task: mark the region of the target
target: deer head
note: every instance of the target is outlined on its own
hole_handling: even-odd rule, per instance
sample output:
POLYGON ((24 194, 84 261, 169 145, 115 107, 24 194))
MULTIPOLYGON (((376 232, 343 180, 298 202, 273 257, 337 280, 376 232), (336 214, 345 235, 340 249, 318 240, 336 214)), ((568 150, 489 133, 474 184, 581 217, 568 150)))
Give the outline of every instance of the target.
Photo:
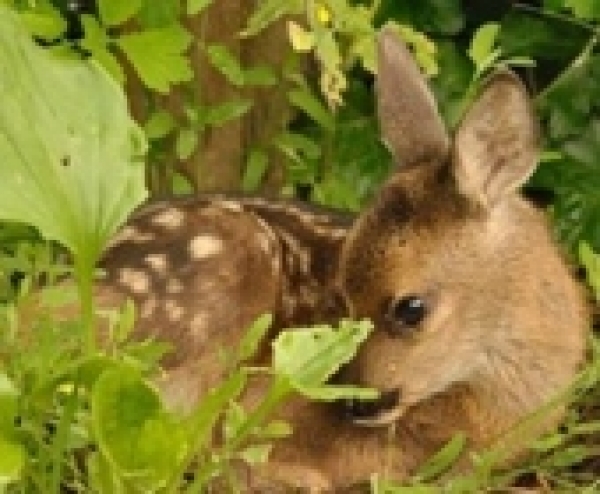
POLYGON ((349 411, 357 423, 368 425, 390 424, 402 417, 410 408, 458 389, 468 397, 474 415, 469 419, 485 440, 537 407, 569 384, 583 355, 585 320, 583 302, 575 283, 553 243, 543 216, 518 196, 518 189, 535 170, 537 157, 537 127, 525 88, 514 74, 503 69, 490 76, 451 140, 435 105, 434 98, 411 55, 392 30, 384 29, 379 40, 378 106, 382 132, 398 166, 369 209, 356 222, 343 249, 338 283, 354 316, 373 318, 377 328, 345 373, 344 379, 381 390, 378 402, 352 402, 349 411))

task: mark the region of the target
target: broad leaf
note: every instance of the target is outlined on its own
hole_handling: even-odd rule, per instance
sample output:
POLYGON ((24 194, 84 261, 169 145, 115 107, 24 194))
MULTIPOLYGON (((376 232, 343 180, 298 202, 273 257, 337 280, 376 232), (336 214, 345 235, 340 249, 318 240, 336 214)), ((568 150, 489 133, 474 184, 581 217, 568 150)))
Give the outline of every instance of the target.
MULTIPOLYGON (((298 392, 313 398, 326 400, 337 399, 343 396, 356 396, 356 388, 330 387, 331 393, 326 392, 326 387, 319 389, 340 367, 351 360, 357 351, 359 346, 367 337, 372 329, 372 323, 366 320, 354 322, 344 320, 340 322, 339 328, 335 329, 329 326, 319 326, 308 329, 297 329, 286 331, 280 334, 273 344, 273 369, 276 375, 286 377, 290 386, 298 392)), ((377 394, 369 392, 365 397, 373 398, 377 394)))
POLYGON ((185 53, 192 41, 192 37, 182 26, 175 24, 166 27, 148 30, 124 35, 119 38, 117 43, 134 67, 139 76, 147 87, 163 93, 168 92, 172 84, 190 81, 193 77, 193 73, 185 53))
POLYGON ((46 238, 60 242, 89 264, 94 262, 108 241, 127 216, 146 196, 142 158, 147 146, 143 133, 128 115, 126 100, 120 88, 106 73, 90 62, 58 59, 34 45, 14 14, 0 4, 0 91, 2 98, 0 109, 0 155, 2 159, 0 170, 0 219, 26 223, 37 227, 46 238))

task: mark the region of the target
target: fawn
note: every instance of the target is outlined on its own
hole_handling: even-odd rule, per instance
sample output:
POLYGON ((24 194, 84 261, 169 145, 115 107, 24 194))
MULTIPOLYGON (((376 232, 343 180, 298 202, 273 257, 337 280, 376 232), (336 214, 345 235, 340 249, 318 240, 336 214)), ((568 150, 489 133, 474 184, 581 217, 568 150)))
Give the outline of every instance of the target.
MULTIPOLYGON (((470 449, 484 448, 569 385, 583 360, 587 322, 584 299, 552 240, 544 217, 518 196, 518 189, 535 169, 537 156, 537 127, 525 89, 516 76, 504 69, 491 76, 450 140, 431 93, 410 53, 391 30, 384 29, 379 36, 377 94, 382 133, 398 165, 370 207, 352 222, 336 214, 307 210, 291 204, 249 199, 171 203, 148 210, 130 222, 104 260, 108 276, 99 293, 108 301, 128 293, 140 305, 139 335, 156 334, 175 343, 176 353, 167 366, 171 371, 162 386, 166 399, 179 406, 195 401, 222 376, 216 348, 235 344, 241 330, 262 312, 274 312, 278 327, 335 318, 342 314, 373 319, 376 329, 350 364, 341 373, 338 380, 380 389, 378 401, 345 403, 341 416, 337 408, 295 399, 280 412, 293 426, 296 434, 276 444, 270 464, 250 476, 248 489, 260 492, 273 482, 282 482, 318 492, 342 488, 364 480, 376 473, 400 480, 459 431, 467 433, 470 449)), ((527 436, 537 434, 556 422, 561 410, 556 410, 527 436)), ((260 380, 248 393, 247 402, 252 403, 261 390, 260 380)), ((525 440, 511 443, 513 456, 523 451, 525 440)))

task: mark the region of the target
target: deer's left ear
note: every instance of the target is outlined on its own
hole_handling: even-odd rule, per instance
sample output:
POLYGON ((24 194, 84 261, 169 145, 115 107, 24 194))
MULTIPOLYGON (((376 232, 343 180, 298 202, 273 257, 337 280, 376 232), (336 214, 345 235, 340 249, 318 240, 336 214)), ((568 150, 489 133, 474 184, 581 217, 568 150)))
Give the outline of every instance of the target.
POLYGON ((391 27, 384 27, 378 37, 378 61, 377 92, 378 114, 383 137, 400 167, 444 162, 447 157, 450 141, 445 125, 438 111, 434 96, 408 48, 391 27))
POLYGON ((460 191, 471 200, 487 209, 492 208, 504 198, 513 194, 522 186, 536 168, 538 156, 538 127, 527 91, 517 76, 508 70, 502 70, 491 76, 480 96, 463 119, 456 134, 453 160, 454 174, 460 191))

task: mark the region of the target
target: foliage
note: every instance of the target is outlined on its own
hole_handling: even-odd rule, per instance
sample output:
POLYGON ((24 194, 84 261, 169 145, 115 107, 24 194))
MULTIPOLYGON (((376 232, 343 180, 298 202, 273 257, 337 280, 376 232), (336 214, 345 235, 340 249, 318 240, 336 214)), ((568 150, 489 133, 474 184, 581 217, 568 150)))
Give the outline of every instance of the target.
MULTIPOLYGON (((597 50, 600 13, 596 0, 546 0, 542 2, 480 2, 453 0, 260 0, 239 34, 240 43, 249 45, 278 23, 284 23, 287 39, 281 66, 260 59, 247 63, 223 40, 209 40, 191 26, 204 23, 219 0, 120 1, 0 0, 0 86, 5 96, 0 112, 1 189, 0 218, 10 221, 0 227, 0 492, 59 492, 63 490, 94 492, 199 492, 219 474, 234 489, 233 460, 255 463, 265 460, 272 441, 290 432, 286 424, 269 421, 269 413, 293 391, 323 401, 344 396, 368 396, 368 391, 324 385, 325 379, 352 355, 369 330, 368 323, 344 323, 336 330, 325 326, 279 336, 269 387, 263 400, 255 410, 245 410, 236 402, 251 378, 244 364, 269 325, 268 318, 256 322, 239 350, 238 365, 227 380, 186 419, 164 408, 151 380, 166 349, 153 342, 128 343, 135 316, 130 304, 109 315, 110 336, 105 352, 94 348, 95 313, 90 293, 94 263, 115 230, 145 196, 143 171, 151 193, 180 193, 203 188, 203 175, 186 173, 212 133, 231 125, 244 125, 260 104, 258 93, 283 98, 291 112, 262 139, 246 143, 240 163, 222 164, 240 170, 238 186, 249 193, 267 186, 280 165, 283 178, 275 182, 277 193, 358 211, 390 171, 392 161, 378 137, 373 92, 376 29, 390 22, 411 48, 432 83, 447 123, 454 128, 490 71, 508 64, 522 75, 532 90, 541 119, 542 163, 526 189, 547 203, 559 238, 586 269, 590 286, 597 292, 600 243, 600 60, 597 50), (200 55, 221 76, 220 82, 231 90, 222 101, 205 101, 206 82, 194 62, 200 55), (74 269, 59 256, 56 241, 70 251, 79 283, 78 292, 53 282, 74 269), (64 320, 56 315, 79 295, 83 305, 83 320, 64 320), (129 102, 142 101, 136 124, 128 117, 119 84, 127 91, 129 102), (41 48, 33 48, 5 6, 15 10, 41 48), (220 421, 224 443, 208 451, 209 439, 220 421), (147 141, 150 146, 145 171, 140 163, 147 141), (191 470, 194 480, 183 480, 191 470)), ((390 485, 383 479, 372 479, 374 492, 478 492, 534 482, 563 491, 594 492, 599 486, 587 467, 598 456, 599 342, 591 338, 590 362, 572 389, 547 406, 571 405, 563 427, 532 445, 532 457, 509 470, 494 470, 502 451, 493 448, 472 459, 473 471, 449 480, 443 476, 462 451, 465 438, 459 435, 423 466, 406 486, 390 485)))

